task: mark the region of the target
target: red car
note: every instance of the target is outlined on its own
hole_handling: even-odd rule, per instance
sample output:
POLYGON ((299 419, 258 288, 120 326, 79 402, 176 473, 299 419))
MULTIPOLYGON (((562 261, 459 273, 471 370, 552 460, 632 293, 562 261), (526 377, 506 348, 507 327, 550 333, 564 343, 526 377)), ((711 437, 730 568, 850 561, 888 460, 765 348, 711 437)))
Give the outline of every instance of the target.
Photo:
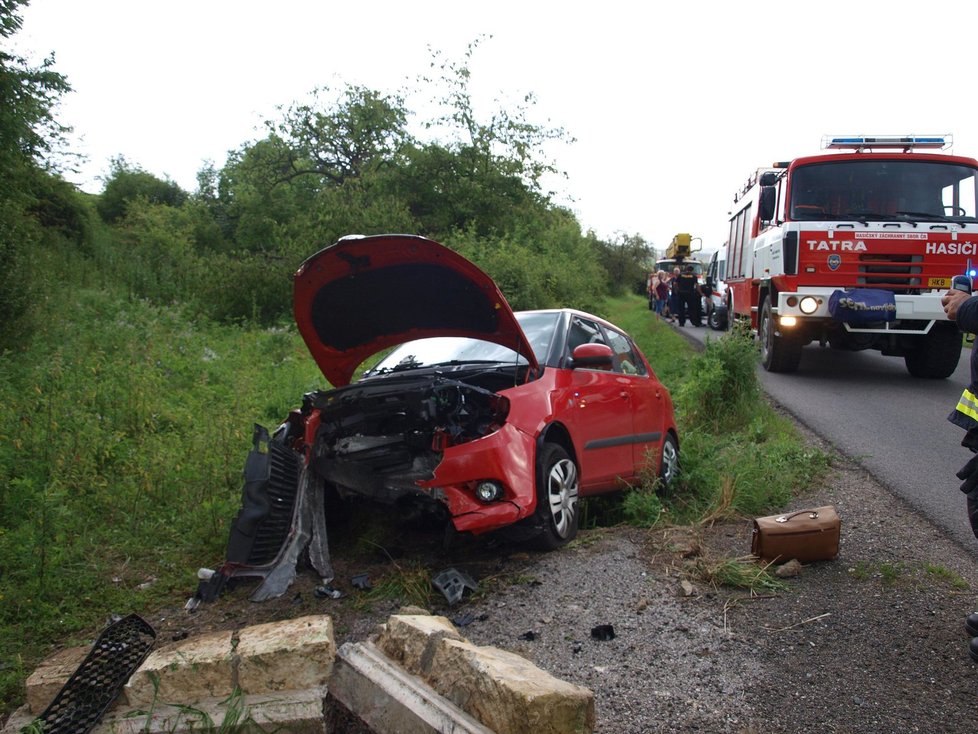
POLYGON ((292 580, 297 554, 308 544, 312 563, 327 581, 332 577, 325 534, 323 498, 328 486, 342 498, 365 498, 402 512, 421 510, 450 522, 457 531, 478 534, 518 525, 533 532, 544 547, 555 548, 576 537, 580 497, 621 489, 654 469, 665 486, 675 481, 679 466, 679 444, 670 394, 626 332, 597 317, 570 309, 513 312, 493 280, 461 255, 431 240, 406 234, 345 238, 305 260, 294 277, 294 312, 301 336, 333 389, 312 392, 272 435, 256 425, 255 444, 245 468, 244 504, 232 530, 227 563, 205 587, 204 597, 216 596, 225 579, 243 574, 266 578, 255 599, 282 594, 292 580), (354 381, 356 371, 369 357, 394 349, 354 381))

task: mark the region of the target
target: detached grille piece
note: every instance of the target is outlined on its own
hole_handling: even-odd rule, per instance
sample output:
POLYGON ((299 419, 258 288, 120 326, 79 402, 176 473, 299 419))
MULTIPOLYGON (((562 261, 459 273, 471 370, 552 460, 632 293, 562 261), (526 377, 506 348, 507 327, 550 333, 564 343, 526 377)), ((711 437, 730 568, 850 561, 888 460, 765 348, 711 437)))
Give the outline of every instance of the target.
POLYGON ((142 663, 154 645, 156 637, 155 629, 134 613, 113 623, 103 631, 82 663, 42 714, 33 722, 31 730, 35 727, 46 734, 85 734, 93 729, 109 706, 119 694, 123 686, 142 663))

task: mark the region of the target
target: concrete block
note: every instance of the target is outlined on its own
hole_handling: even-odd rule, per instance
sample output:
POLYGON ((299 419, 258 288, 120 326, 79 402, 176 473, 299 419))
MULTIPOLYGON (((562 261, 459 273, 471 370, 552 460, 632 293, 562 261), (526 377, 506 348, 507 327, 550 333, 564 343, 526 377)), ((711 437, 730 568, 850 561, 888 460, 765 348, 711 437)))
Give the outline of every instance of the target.
POLYGON ((439 640, 445 639, 464 640, 450 620, 443 616, 398 614, 390 616, 377 641, 377 647, 384 653, 412 674, 425 675, 439 640))
POLYGON ((26 698, 29 712, 35 716, 43 712, 62 688, 70 676, 75 672, 92 648, 81 646, 61 650, 43 661, 39 665, 26 681, 26 698))
POLYGON ((252 626, 241 630, 235 652, 238 658, 237 683, 245 694, 261 694, 287 690, 300 690, 324 686, 329 679, 336 654, 332 620, 327 615, 315 615, 284 621, 252 626))
POLYGON ((409 674, 386 656, 374 644, 369 643, 346 643, 340 648, 329 686, 329 694, 352 711, 377 734, 437 734, 447 732, 454 734, 492 734, 492 730, 440 695, 423 681, 409 674))
POLYGON ((152 652, 123 689, 129 706, 146 709, 155 704, 191 704, 209 698, 227 698, 234 689, 234 678, 232 650, 233 633, 228 631, 210 633, 192 638, 173 646, 152 652))
MULTIPOLYGON (((232 722, 242 725, 244 731, 254 732, 257 724, 263 731, 296 734, 327 734, 323 714, 326 688, 317 688, 303 691, 242 697, 230 704, 228 699, 210 698, 186 707, 160 704, 146 710, 117 705, 109 710, 93 730, 92 734, 196 734, 208 731, 237 731, 232 722)), ((13 714, 0 734, 17 734, 35 717, 23 707, 13 714)))
POLYGON ((558 679, 518 655, 492 647, 479 647, 463 640, 442 639, 437 647, 427 679, 433 688, 498 734, 587 734, 593 731, 595 720, 593 693, 587 689, 558 679))

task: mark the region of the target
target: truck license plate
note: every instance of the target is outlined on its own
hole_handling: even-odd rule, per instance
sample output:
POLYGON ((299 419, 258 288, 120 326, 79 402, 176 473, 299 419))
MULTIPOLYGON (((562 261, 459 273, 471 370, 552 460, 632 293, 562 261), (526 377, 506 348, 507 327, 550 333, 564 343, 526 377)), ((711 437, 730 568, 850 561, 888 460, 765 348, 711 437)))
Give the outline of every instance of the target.
POLYGON ((930 277, 928 280, 928 287, 931 288, 946 289, 951 287, 952 278, 948 277, 930 277))

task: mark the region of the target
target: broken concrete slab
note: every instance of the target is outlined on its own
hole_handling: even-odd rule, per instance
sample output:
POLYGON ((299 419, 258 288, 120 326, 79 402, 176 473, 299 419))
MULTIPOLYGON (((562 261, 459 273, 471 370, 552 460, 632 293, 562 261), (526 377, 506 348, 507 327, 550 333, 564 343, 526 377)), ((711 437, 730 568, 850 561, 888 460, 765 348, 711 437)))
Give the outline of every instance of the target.
POLYGON ((455 734, 492 734, 492 730, 440 695, 424 681, 410 674, 386 656, 372 643, 345 643, 339 651, 330 685, 330 694, 356 715, 377 734, 438 734, 446 731, 455 734))
POLYGON ((460 640, 464 639, 450 621, 444 616, 423 614, 411 615, 397 614, 389 617, 377 640, 377 647, 392 659, 401 665, 410 673, 423 675, 438 641, 445 638, 460 640))
POLYGON ((438 644, 425 678, 433 688, 471 714, 498 734, 586 734, 592 731, 595 723, 594 696, 590 690, 558 679, 517 654, 492 647, 480 647, 464 640, 443 639, 438 644))
MULTIPOLYGON (((107 712, 90 734, 198 734, 205 731, 255 731, 256 724, 264 731, 288 732, 292 734, 330 734, 324 724, 324 711, 325 687, 306 690, 256 696, 244 696, 228 699, 212 698, 201 700, 190 706, 158 705, 149 710, 126 706, 122 701, 107 712)), ((13 714, 0 734, 17 734, 35 718, 25 705, 13 714)))
POLYGON ((419 615, 392 615, 384 626, 377 640, 377 647, 408 672, 420 676, 438 692, 499 734, 566 734, 570 732, 590 732, 594 726, 594 700, 592 691, 555 678, 521 656, 497 648, 476 646, 461 636, 446 617, 419 615))
POLYGON ((29 711, 36 716, 42 713, 53 700, 70 677, 84 660, 91 648, 84 646, 63 649, 43 661, 28 678, 26 682, 26 698, 29 711))
POLYGON ((290 620, 252 626, 241 630, 235 651, 238 660, 237 671, 237 685, 247 694, 260 694, 325 686, 332 671, 336 650, 332 620, 328 615, 313 615, 290 620))
POLYGON ((157 703, 181 703, 190 704, 206 698, 228 698, 234 689, 234 675, 232 670, 234 633, 229 630, 210 633, 186 640, 174 646, 153 651, 123 689, 127 701, 131 707, 149 708, 157 703))

